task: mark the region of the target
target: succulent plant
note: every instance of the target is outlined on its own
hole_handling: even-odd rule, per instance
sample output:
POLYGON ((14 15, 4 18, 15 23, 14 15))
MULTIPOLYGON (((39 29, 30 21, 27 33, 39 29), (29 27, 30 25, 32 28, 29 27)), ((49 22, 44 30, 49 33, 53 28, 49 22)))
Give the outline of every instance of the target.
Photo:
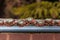
POLYGON ((39 19, 43 19, 44 17, 47 18, 60 18, 59 16, 60 10, 59 5, 60 7, 60 3, 58 2, 54 2, 54 3, 46 1, 43 1, 39 3, 33 3, 29 5, 26 5, 22 7, 16 8, 12 8, 12 10, 11 10, 13 15, 19 15, 16 17, 22 18, 26 18, 30 17, 39 19))

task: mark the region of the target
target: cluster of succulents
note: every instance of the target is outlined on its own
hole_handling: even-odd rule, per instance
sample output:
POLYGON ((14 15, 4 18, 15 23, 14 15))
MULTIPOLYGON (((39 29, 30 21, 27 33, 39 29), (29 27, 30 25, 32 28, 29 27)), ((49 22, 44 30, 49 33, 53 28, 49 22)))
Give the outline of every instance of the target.
POLYGON ((31 18, 28 18, 24 19, 0 19, 0 26, 17 26, 21 27, 28 26, 35 26, 39 27, 44 26, 60 26, 60 20, 58 19, 35 19, 31 18))
POLYGON ((46 1, 42 1, 39 3, 34 3, 21 7, 13 7, 11 11, 13 15, 16 15, 14 16, 19 15, 16 17, 22 18, 26 18, 31 17, 37 19, 52 18, 57 19, 55 18, 60 19, 60 2, 52 2, 54 3, 46 1))

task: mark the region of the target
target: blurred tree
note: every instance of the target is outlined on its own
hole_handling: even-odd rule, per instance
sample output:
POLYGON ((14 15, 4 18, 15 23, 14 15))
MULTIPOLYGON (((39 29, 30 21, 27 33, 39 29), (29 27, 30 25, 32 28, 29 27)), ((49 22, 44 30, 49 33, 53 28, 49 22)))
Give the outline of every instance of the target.
POLYGON ((16 0, 5 0, 5 5, 6 5, 4 10, 5 14, 5 18, 9 18, 11 14, 10 15, 10 11, 16 2, 16 0))
POLYGON ((42 0, 36 0, 37 4, 38 3, 42 0))

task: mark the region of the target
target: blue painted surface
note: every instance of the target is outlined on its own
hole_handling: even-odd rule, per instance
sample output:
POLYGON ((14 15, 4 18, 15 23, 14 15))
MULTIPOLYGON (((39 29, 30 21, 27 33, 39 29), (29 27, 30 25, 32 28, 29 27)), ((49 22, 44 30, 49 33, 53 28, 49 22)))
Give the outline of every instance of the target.
POLYGON ((13 26, 9 27, 5 26, 0 26, 0 32, 60 32, 60 27, 58 26, 46 26, 42 27, 30 26, 23 27, 13 26))

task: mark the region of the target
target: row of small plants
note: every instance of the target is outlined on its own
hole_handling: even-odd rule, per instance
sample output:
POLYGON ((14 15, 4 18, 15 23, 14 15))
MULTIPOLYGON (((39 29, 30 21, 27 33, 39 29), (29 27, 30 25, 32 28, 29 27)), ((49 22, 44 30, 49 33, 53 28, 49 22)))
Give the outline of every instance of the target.
POLYGON ((0 18, 0 26, 17 26, 21 27, 30 26, 35 26, 39 27, 48 26, 60 26, 60 20, 54 19, 35 19, 31 18, 21 19, 10 19, 12 18, 6 19, 7 18, 4 19, 0 18))
POLYGON ((43 1, 39 3, 33 3, 25 6, 19 7, 13 7, 11 11, 13 15, 17 15, 18 18, 19 16, 20 20, 22 18, 26 18, 31 17, 36 19, 40 19, 49 18, 60 19, 60 2, 52 2, 54 3, 46 1, 43 1))

